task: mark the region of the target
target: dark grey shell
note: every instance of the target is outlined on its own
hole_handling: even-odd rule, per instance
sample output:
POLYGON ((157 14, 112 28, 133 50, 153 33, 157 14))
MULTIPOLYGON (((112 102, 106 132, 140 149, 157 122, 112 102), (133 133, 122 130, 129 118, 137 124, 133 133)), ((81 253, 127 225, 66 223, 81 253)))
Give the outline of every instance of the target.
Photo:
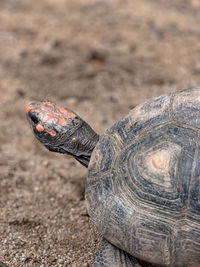
POLYGON ((191 89, 159 97, 137 107, 103 134, 94 150, 90 161, 86 189, 86 196, 89 214, 97 227, 104 237, 113 244, 131 254, 146 261, 167 266, 200 266, 200 88, 191 89))

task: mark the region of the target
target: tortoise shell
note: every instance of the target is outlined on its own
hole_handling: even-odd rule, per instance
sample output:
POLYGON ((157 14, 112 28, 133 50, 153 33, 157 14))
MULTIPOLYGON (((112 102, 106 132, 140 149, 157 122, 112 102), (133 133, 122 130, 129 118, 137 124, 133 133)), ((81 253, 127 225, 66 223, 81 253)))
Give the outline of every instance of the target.
POLYGON ((128 115, 121 119, 102 135, 92 154, 90 162, 86 188, 86 199, 88 203, 88 211, 93 221, 103 236, 113 244, 134 256, 149 262, 166 266, 200 266, 200 88, 194 88, 159 97, 149 101, 130 111, 128 115))

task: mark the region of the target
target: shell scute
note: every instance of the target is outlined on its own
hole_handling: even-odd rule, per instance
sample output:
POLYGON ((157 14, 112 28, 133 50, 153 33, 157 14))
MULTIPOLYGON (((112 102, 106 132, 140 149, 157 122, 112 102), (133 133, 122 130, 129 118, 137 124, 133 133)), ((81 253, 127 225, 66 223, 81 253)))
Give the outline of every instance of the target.
POLYGON ((106 172, 111 169, 112 165, 115 160, 116 156, 116 151, 117 149, 115 145, 111 139, 106 135, 102 135, 100 138, 101 141, 99 142, 98 143, 93 152, 92 157, 89 164, 89 177, 94 176, 95 173, 102 174, 105 172, 106 172))
POLYGON ((143 132, 141 131, 148 131, 156 126, 160 124, 164 124, 170 120, 170 106, 171 96, 165 95, 152 100, 147 101, 144 105, 137 106, 137 107, 130 111, 128 115, 123 118, 111 127, 107 132, 108 134, 113 135, 124 147, 130 139, 131 141, 143 132))
POLYGON ((186 90, 175 94, 173 101, 172 108, 172 112, 175 119, 180 122, 195 127, 200 128, 200 87, 198 88, 194 88, 191 90, 186 90))
POLYGON ((194 175, 195 179, 194 179, 192 184, 191 187, 190 200, 190 204, 188 208, 188 218, 190 218, 199 222, 200 220, 200 145, 198 145, 197 150, 197 155, 196 160, 194 166, 194 175))
POLYGON ((142 216, 138 218, 135 225, 136 225, 135 239, 138 241, 135 245, 135 250, 138 255, 144 260, 152 262, 159 262, 159 264, 170 264, 170 260, 172 252, 172 238, 170 238, 172 235, 172 227, 165 221, 159 220, 161 221, 156 221, 152 217, 148 218, 142 216))
POLYGON ((184 262, 182 266, 187 266, 198 267, 200 262, 200 229, 195 225, 188 225, 188 224, 184 222, 182 226, 180 226, 177 230, 176 238, 174 244, 174 254, 173 252, 174 258, 174 262, 177 263, 181 263, 184 258, 184 262))
POLYGON ((121 153, 119 164, 116 168, 118 168, 119 179, 123 180, 123 190, 128 192, 127 187, 131 190, 131 198, 136 197, 148 208, 148 203, 152 206, 160 213, 161 211, 168 216, 174 218, 178 216, 182 217, 186 215, 184 211, 187 206, 187 201, 189 193, 189 186, 192 175, 192 168, 194 159, 196 142, 196 133, 190 129, 179 128, 177 132, 177 126, 169 125, 171 126, 165 125, 164 127, 155 129, 140 138, 125 148, 121 153), (170 164, 165 171, 156 169, 152 165, 152 154, 159 153, 164 150, 168 153, 168 160, 170 164))

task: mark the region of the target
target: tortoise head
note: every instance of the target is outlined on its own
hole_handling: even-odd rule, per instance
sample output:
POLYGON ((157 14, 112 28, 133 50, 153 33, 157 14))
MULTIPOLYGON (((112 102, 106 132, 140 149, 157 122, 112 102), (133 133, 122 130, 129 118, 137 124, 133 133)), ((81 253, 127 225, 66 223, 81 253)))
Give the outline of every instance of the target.
POLYGON ((93 131, 91 127, 75 113, 68 109, 63 108, 49 101, 45 101, 41 102, 36 102, 30 103, 27 107, 27 117, 32 129, 35 136, 43 145, 51 151, 68 154, 73 156, 82 164, 87 167, 88 165, 91 154, 99 138, 97 134, 93 131))

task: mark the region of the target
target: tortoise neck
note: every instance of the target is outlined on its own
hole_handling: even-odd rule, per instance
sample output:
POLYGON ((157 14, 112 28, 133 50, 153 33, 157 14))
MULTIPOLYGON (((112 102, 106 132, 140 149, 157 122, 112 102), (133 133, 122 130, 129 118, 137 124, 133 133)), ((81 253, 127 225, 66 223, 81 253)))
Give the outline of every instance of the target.
POLYGON ((76 128, 74 132, 69 135, 65 140, 65 142, 58 146, 58 148, 57 152, 68 154, 72 156, 85 167, 88 167, 91 156, 94 149, 99 139, 99 135, 84 121, 79 117, 78 118, 79 122, 80 122, 78 127, 76 128))
POLYGON ((74 155, 75 159, 81 163, 81 164, 87 168, 88 168, 89 162, 93 151, 95 147, 99 140, 99 135, 84 121, 82 126, 77 133, 77 139, 79 140, 77 143, 77 155, 74 155))

